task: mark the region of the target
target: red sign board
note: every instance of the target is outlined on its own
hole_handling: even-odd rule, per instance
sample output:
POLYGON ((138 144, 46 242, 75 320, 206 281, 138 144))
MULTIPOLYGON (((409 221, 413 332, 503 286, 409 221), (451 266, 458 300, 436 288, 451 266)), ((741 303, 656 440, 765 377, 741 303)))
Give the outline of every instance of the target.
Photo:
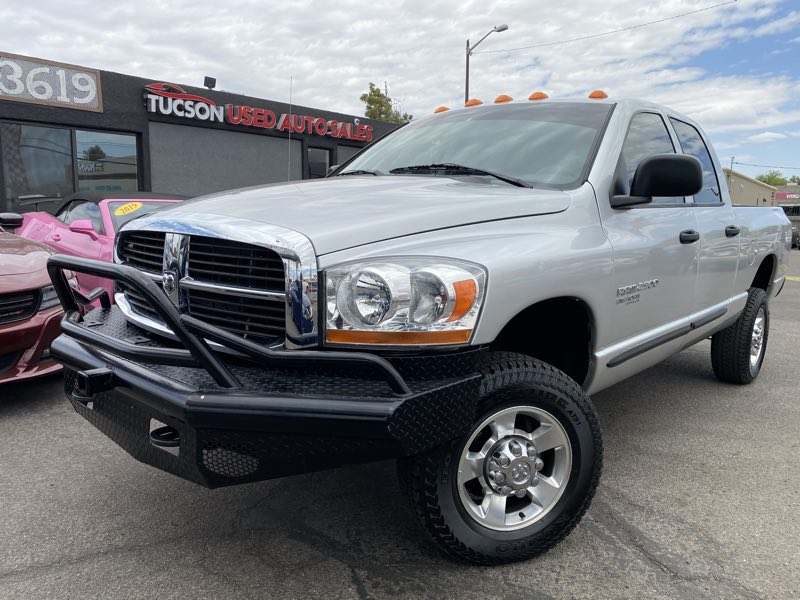
POLYGON ((145 85, 145 101, 147 112, 203 121, 226 123, 233 125, 282 131, 289 133, 332 137, 364 142, 371 142, 373 138, 373 126, 366 124, 326 119, 321 117, 290 113, 277 114, 272 110, 246 105, 228 104, 220 106, 210 99, 186 92, 181 86, 162 82, 145 85))

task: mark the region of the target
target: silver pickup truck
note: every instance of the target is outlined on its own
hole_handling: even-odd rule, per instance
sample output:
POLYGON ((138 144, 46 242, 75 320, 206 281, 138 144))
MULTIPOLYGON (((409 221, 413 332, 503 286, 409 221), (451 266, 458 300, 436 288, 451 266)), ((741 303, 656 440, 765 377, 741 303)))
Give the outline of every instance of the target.
POLYGON ((767 347, 771 301, 782 289, 791 240, 790 222, 779 208, 733 208, 718 159, 698 125, 675 111, 642 101, 584 100, 509 102, 443 111, 409 124, 378 141, 323 179, 242 189, 203 197, 131 222, 117 235, 115 264, 63 256, 52 257, 48 268, 67 313, 51 352, 66 365, 66 390, 76 410, 138 460, 211 488, 396 457, 401 483, 421 523, 439 548, 466 561, 494 564, 529 558, 547 550, 567 536, 587 510, 602 472, 602 431, 589 396, 709 337, 713 372, 723 383, 748 384, 759 375, 767 347), (102 289, 81 296, 66 284, 65 269, 115 279, 115 305, 102 289))

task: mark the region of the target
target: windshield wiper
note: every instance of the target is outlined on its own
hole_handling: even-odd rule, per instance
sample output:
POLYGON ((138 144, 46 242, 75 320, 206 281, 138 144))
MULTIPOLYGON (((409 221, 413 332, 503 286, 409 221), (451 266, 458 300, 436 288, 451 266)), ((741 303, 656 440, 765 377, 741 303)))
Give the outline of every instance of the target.
POLYGON ((372 175, 377 176, 385 174, 379 171, 360 169, 356 170, 351 170, 338 173, 334 176, 359 175, 372 175))
POLYGON ((470 175, 489 176, 516 186, 521 187, 531 188, 532 186, 523 180, 506 175, 496 173, 485 170, 452 163, 439 163, 437 164, 405 166, 407 167, 400 167, 390 170, 390 174, 409 174, 431 172, 442 172, 463 175, 470 175))

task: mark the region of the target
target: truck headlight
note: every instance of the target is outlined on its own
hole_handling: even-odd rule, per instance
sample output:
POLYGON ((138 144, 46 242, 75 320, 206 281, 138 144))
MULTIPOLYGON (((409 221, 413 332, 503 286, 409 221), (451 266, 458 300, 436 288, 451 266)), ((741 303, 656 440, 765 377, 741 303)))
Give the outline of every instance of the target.
POLYGON ((415 258, 391 258, 340 265, 325 271, 326 342, 332 344, 404 346, 413 345, 455 345, 468 343, 475 327, 485 291, 486 273, 483 268, 472 263, 450 259, 415 258))

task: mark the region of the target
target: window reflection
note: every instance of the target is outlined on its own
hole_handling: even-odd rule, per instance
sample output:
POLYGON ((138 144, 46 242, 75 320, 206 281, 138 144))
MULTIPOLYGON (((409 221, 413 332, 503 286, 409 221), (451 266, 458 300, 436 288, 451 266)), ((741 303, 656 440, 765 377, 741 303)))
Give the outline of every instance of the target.
POLYGON ((77 162, 79 191, 138 191, 136 137, 132 135, 77 130, 76 134, 77 162))
POLYGON ((5 196, 8 210, 15 210, 19 196, 38 195, 49 197, 61 197, 74 192, 73 159, 69 129, 2 123, 0 127, 0 143, 2 147, 2 154, 5 196))

